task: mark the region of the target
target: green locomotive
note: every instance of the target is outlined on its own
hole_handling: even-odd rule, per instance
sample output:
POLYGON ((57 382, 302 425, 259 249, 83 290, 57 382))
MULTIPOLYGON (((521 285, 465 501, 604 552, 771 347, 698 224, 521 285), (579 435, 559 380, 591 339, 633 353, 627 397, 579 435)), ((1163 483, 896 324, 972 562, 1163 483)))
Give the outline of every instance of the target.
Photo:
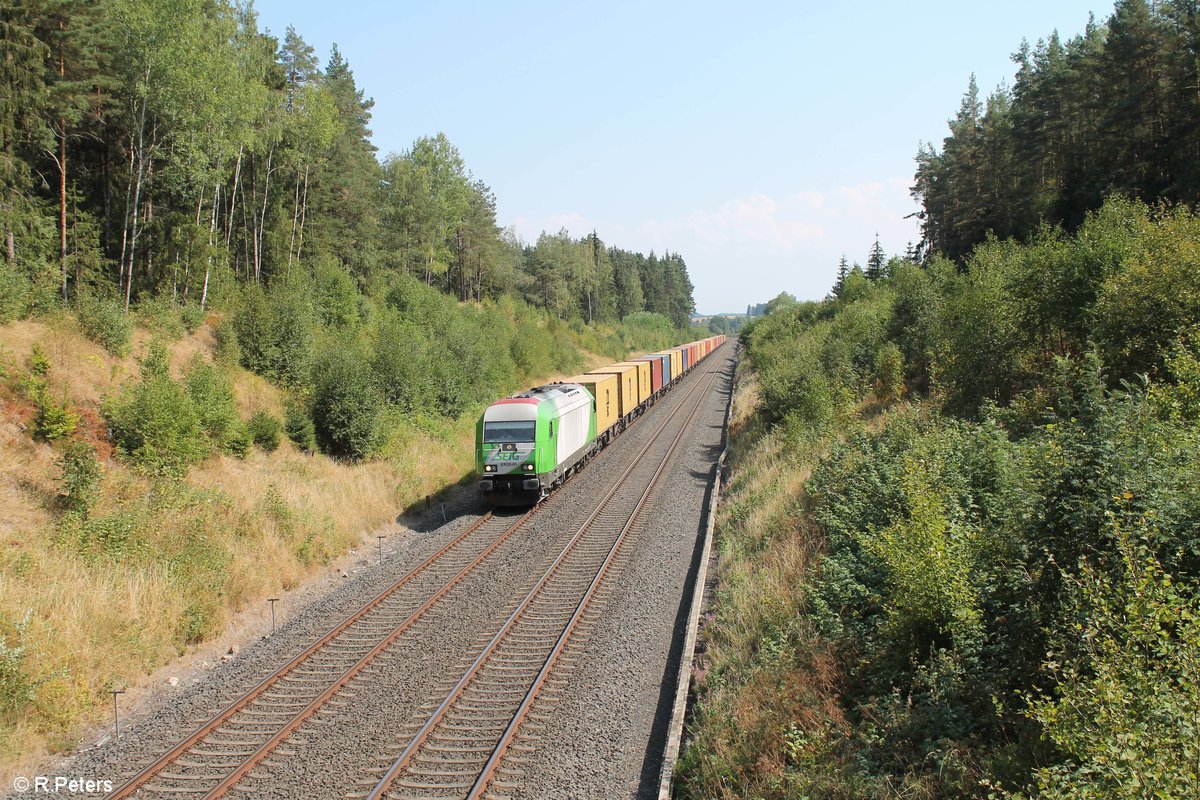
POLYGON ((555 384, 535 388, 495 403, 487 408, 477 424, 477 472, 480 477, 479 490, 491 502, 498 505, 517 505, 537 502, 569 475, 598 448, 595 426, 594 399, 584 387, 574 384, 555 384))

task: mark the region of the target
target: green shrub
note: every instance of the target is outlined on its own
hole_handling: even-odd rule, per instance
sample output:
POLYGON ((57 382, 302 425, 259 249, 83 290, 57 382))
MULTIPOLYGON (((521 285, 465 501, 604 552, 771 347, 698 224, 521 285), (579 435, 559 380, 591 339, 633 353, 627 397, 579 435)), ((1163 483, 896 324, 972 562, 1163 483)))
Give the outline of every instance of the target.
POLYGON ((239 419, 236 424, 229 432, 224 444, 224 451, 229 454, 242 459, 247 458, 254 443, 249 427, 239 419))
POLYGON ((318 315, 324 326, 342 327, 354 324, 358 321, 360 296, 350 274, 336 260, 332 262, 323 260, 318 263, 314 280, 315 299, 318 315))
POLYGON ((219 369, 205 360, 198 352, 193 358, 185 374, 185 383, 199 424, 214 448, 235 454, 244 454, 242 424, 238 415, 231 385, 219 369))
POLYGON ((235 328, 232 320, 226 317, 220 320, 213 328, 215 343, 214 357, 217 362, 226 367, 236 366, 241 363, 242 355, 235 328))
POLYGON ((313 331, 316 320, 312 300, 303 287, 273 286, 266 292, 256 284, 250 284, 244 291, 242 300, 232 320, 241 352, 241 361, 248 369, 286 384, 300 385, 309 382, 314 343, 313 331))
POLYGON ((1030 331, 1022 329, 1020 322, 1025 302, 1011 290, 1021 265, 1022 257, 1018 244, 992 241, 978 248, 972 257, 968 273, 957 282, 946 302, 943 322, 944 352, 939 376, 952 408, 961 413, 972 414, 986 401, 1005 404, 1028 384, 1030 331))
POLYGON ((1070 592, 1070 619, 1078 621, 1061 647, 1048 655, 1043 671, 1057 684, 1056 692, 1034 699, 1031 710, 1049 738, 1069 758, 1036 771, 1041 798, 1098 798, 1191 797, 1200 783, 1200 763, 1197 759, 1200 711, 1200 603, 1194 587, 1167 574, 1147 546, 1147 530, 1116 531, 1122 550, 1121 568, 1111 575, 1086 564, 1078 578, 1065 573, 1070 592))
POLYGON ((112 355, 122 357, 128 354, 132 335, 132 325, 120 302, 114 299, 93 297, 89 295, 80 295, 76 305, 76 313, 79 324, 85 336, 99 344, 112 355))
POLYGON ((1161 215, 1139 239, 1134 252, 1120 270, 1107 278, 1100 289, 1094 311, 1096 340, 1106 358, 1106 365, 1115 376, 1128 378, 1140 373, 1158 373, 1179 333, 1200 323, 1200 216, 1183 208, 1161 215))
POLYGON ((189 303, 181 307, 180 314, 180 318, 185 329, 189 334, 193 333, 202 326, 205 318, 205 313, 198 303, 189 303))
POLYGON ((372 374, 357 353, 339 349, 327 356, 317 371, 317 381, 314 392, 312 415, 317 440, 323 451, 334 456, 359 461, 371 455, 379 444, 382 411, 382 396, 372 374))
POLYGON ((99 485, 102 474, 101 467, 94 447, 86 442, 76 440, 69 443, 64 450, 60 463, 59 496, 62 505, 68 510, 86 517, 94 505, 98 495, 99 485))
POLYGON ((136 315, 140 323, 157 336, 172 340, 180 339, 185 332, 185 328, 180 307, 172 298, 164 294, 151 297, 144 297, 139 300, 136 309, 136 315))
POLYGON ((432 374, 433 350, 439 343, 431 340, 426 330, 389 308, 384 310, 380 324, 372 366, 380 386, 388 402, 406 413, 430 409, 435 394, 432 374))
POLYGON ((880 348, 876 355, 875 372, 875 394, 882 403, 892 403, 902 398, 904 391, 904 366, 903 355, 899 347, 893 343, 889 342, 880 348))
POLYGON ((34 419, 33 436, 52 441, 71 435, 76 430, 80 416, 64 401, 60 403, 51 396, 46 376, 51 366, 48 359, 40 348, 35 345, 30 356, 30 375, 24 379, 22 386, 26 395, 33 403, 37 412, 34 419))
POLYGON ((38 345, 34 345, 31 351, 30 360, 30 370, 33 375, 38 377, 42 377, 46 376, 51 366, 48 358, 38 345))
POLYGON ((14 626, 17 644, 11 645, 6 641, 2 631, 0 631, 0 715, 8 716, 18 711, 33 701, 36 686, 24 663, 25 652, 24 637, 29 620, 28 614, 23 621, 14 626))
POLYGON ((884 589, 882 598, 889 638, 906 643, 912 653, 928 652, 933 646, 973 645, 982 633, 978 594, 973 582, 977 537, 969 528, 950 519, 925 465, 907 457, 903 462, 901 485, 907 516, 882 529, 870 528, 856 532, 857 545, 881 564, 884 589))
POLYGON ((124 511, 109 515, 96 517, 70 516, 64 520, 63 532, 73 538, 72 545, 87 558, 121 560, 144 556, 147 551, 146 542, 138 536, 138 531, 146 521, 140 513, 124 511))
POLYGON ((31 289, 29 279, 15 268, 7 263, 0 263, 0 323, 23 317, 28 312, 31 289))
POLYGON ((628 315, 619 323, 618 332, 625 349, 647 352, 657 351, 678 343, 678 332, 669 318, 662 314, 640 311, 628 315))
MULTIPOLYGON (((834 415, 834 388, 821 364, 821 352, 828 326, 817 326, 795 341, 789 342, 769 340, 759 342, 754 351, 755 364, 760 367, 760 387, 763 412, 772 420, 781 420, 790 417, 809 427, 819 428, 829 423, 834 415)), ((765 335, 768 329, 761 329, 761 333, 765 335)))
POLYGON ((160 346, 154 346, 143 363, 140 380, 106 403, 103 410, 111 428, 113 440, 119 451, 135 465, 148 473, 175 478, 185 473, 189 466, 203 458, 209 451, 209 437, 202 426, 193 401, 185 387, 172 379, 166 367, 166 353, 160 346))
POLYGON ((247 424, 248 433, 255 445, 266 452, 273 452, 279 447, 282 426, 279 420, 264 410, 259 410, 254 413, 247 424))
POLYGON ((317 445, 315 428, 311 414, 302 404, 294 402, 287 405, 284 427, 286 434, 295 445, 302 450, 311 452, 317 450, 317 445))

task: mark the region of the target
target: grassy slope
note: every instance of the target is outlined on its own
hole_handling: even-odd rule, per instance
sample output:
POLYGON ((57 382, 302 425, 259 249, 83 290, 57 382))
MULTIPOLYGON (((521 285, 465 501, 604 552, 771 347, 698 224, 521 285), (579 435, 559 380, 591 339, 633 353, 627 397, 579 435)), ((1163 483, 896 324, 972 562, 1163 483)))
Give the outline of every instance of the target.
MULTIPOLYGON (((355 546, 409 505, 463 478, 472 468, 473 414, 452 422, 404 424, 393 434, 380 458, 354 466, 299 452, 285 439, 274 454, 254 450, 245 460, 215 455, 191 470, 182 485, 155 485, 118 461, 105 441, 99 402, 139 375, 136 358, 152 338, 139 329, 131 356, 118 360, 81 335, 70 316, 0 325, 0 604, 0 639, 22 650, 0 664, 4 687, 0 707, 0 773, 19 774, 47 753, 71 747, 82 725, 104 716, 107 686, 137 686, 150 672, 224 630, 238 611, 261 604, 261 598, 294 588, 331 559, 355 546), (30 438, 33 408, 16 387, 36 345, 48 356, 50 393, 83 413, 85 435, 98 445, 104 468, 101 499, 91 518, 109 521, 101 547, 77 541, 77 534, 64 526, 57 500, 60 448, 30 438)), ((273 384, 239 368, 230 373, 242 418, 260 409, 282 416, 282 399, 273 384)), ((214 342, 208 326, 169 345, 175 374, 198 352, 210 353, 214 342)), ((608 360, 584 353, 589 367, 608 360)))
MULTIPOLYGON (((806 601, 804 585, 824 545, 819 531, 805 513, 805 487, 813 468, 834 441, 827 436, 801 437, 783 425, 770 430, 760 416, 758 378, 745 357, 740 363, 730 427, 730 480, 717 515, 716 532, 719 561, 713 615, 703 631, 703 654, 698 664, 698 700, 687 722, 687 740, 679 767, 678 796, 690 798, 795 797, 846 797, 847 775, 839 775, 836 743, 846 723, 839 700, 839 670, 836 660, 802 614, 806 601)), ((886 418, 872 401, 839 414, 842 435, 859 428, 878 429, 886 418)))

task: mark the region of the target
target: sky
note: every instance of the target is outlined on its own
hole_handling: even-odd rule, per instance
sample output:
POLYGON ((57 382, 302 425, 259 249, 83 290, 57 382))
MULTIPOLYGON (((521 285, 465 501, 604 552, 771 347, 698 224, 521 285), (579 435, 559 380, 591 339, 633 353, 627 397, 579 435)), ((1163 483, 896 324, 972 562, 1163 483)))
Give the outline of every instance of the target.
POLYGON ((740 312, 785 290, 802 299, 822 298, 832 285, 840 256, 863 264, 876 235, 890 256, 920 238, 910 191, 919 143, 941 143, 973 72, 984 95, 1013 78, 1011 55, 1025 38, 1032 43, 1056 30, 1065 38, 1082 32, 1092 11, 1101 23, 1112 12, 1111 0, 1051 0, 883 2, 611 2, 402 2, 256 0, 260 26, 280 38, 291 24, 324 61, 335 43, 353 70, 358 86, 375 101, 371 126, 380 157, 404 151, 417 138, 443 131, 460 151, 469 170, 496 193, 498 224, 513 227, 527 242, 564 227, 578 238, 595 230, 604 242, 629 250, 680 253, 689 267, 699 313, 740 312))

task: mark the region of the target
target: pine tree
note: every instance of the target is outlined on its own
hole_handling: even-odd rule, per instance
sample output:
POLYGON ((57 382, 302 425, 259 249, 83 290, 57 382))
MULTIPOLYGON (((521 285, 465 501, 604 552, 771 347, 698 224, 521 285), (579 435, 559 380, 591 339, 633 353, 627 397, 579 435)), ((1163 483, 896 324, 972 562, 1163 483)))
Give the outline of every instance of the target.
POLYGON ((886 260, 884 252, 879 241, 878 233, 876 236, 875 241, 870 250, 867 261, 866 276, 871 281, 877 281, 884 277, 884 267, 886 260))
POLYGON ((631 314, 645 310, 645 298, 638 268, 637 257, 633 254, 610 247, 608 257, 613 266, 613 275, 617 317, 622 319, 631 314))
POLYGON ((28 161, 22 157, 28 147, 45 140, 45 131, 41 122, 47 101, 43 60, 47 47, 35 34, 36 16, 24 3, 0 0, 0 83, 4 88, 0 93, 0 225, 3 229, 6 262, 12 264, 16 261, 18 227, 22 227, 30 205, 28 161))
POLYGON ((316 217, 323 221, 321 231, 314 231, 314 240, 318 239, 326 252, 336 257, 359 279, 365 281, 378 262, 380 173, 369 126, 374 100, 364 97, 364 92, 357 87, 350 66, 334 44, 321 85, 330 93, 338 109, 339 129, 333 140, 328 161, 322 170, 314 192, 316 217))
POLYGON ((283 69, 286 83, 286 109, 290 114, 294 109, 298 91, 304 86, 319 78, 321 74, 314 49, 298 34, 293 26, 289 25, 286 31, 284 41, 279 50, 279 62, 283 69))
POLYGON ((843 253, 838 265, 836 278, 832 293, 834 297, 841 297, 845 287, 845 281, 849 271, 849 266, 845 256, 843 253))
POLYGON ((47 92, 43 123, 39 127, 45 134, 41 150, 53 165, 57 175, 56 197, 58 206, 60 289, 63 300, 68 298, 68 197, 73 165, 68 155, 75 142, 83 136, 96 136, 91 130, 111 104, 112 80, 102 70, 108 56, 104 50, 107 40, 103 26, 104 4, 77 0, 40 0, 32 4, 38 20, 36 35, 45 45, 45 81, 47 92))

